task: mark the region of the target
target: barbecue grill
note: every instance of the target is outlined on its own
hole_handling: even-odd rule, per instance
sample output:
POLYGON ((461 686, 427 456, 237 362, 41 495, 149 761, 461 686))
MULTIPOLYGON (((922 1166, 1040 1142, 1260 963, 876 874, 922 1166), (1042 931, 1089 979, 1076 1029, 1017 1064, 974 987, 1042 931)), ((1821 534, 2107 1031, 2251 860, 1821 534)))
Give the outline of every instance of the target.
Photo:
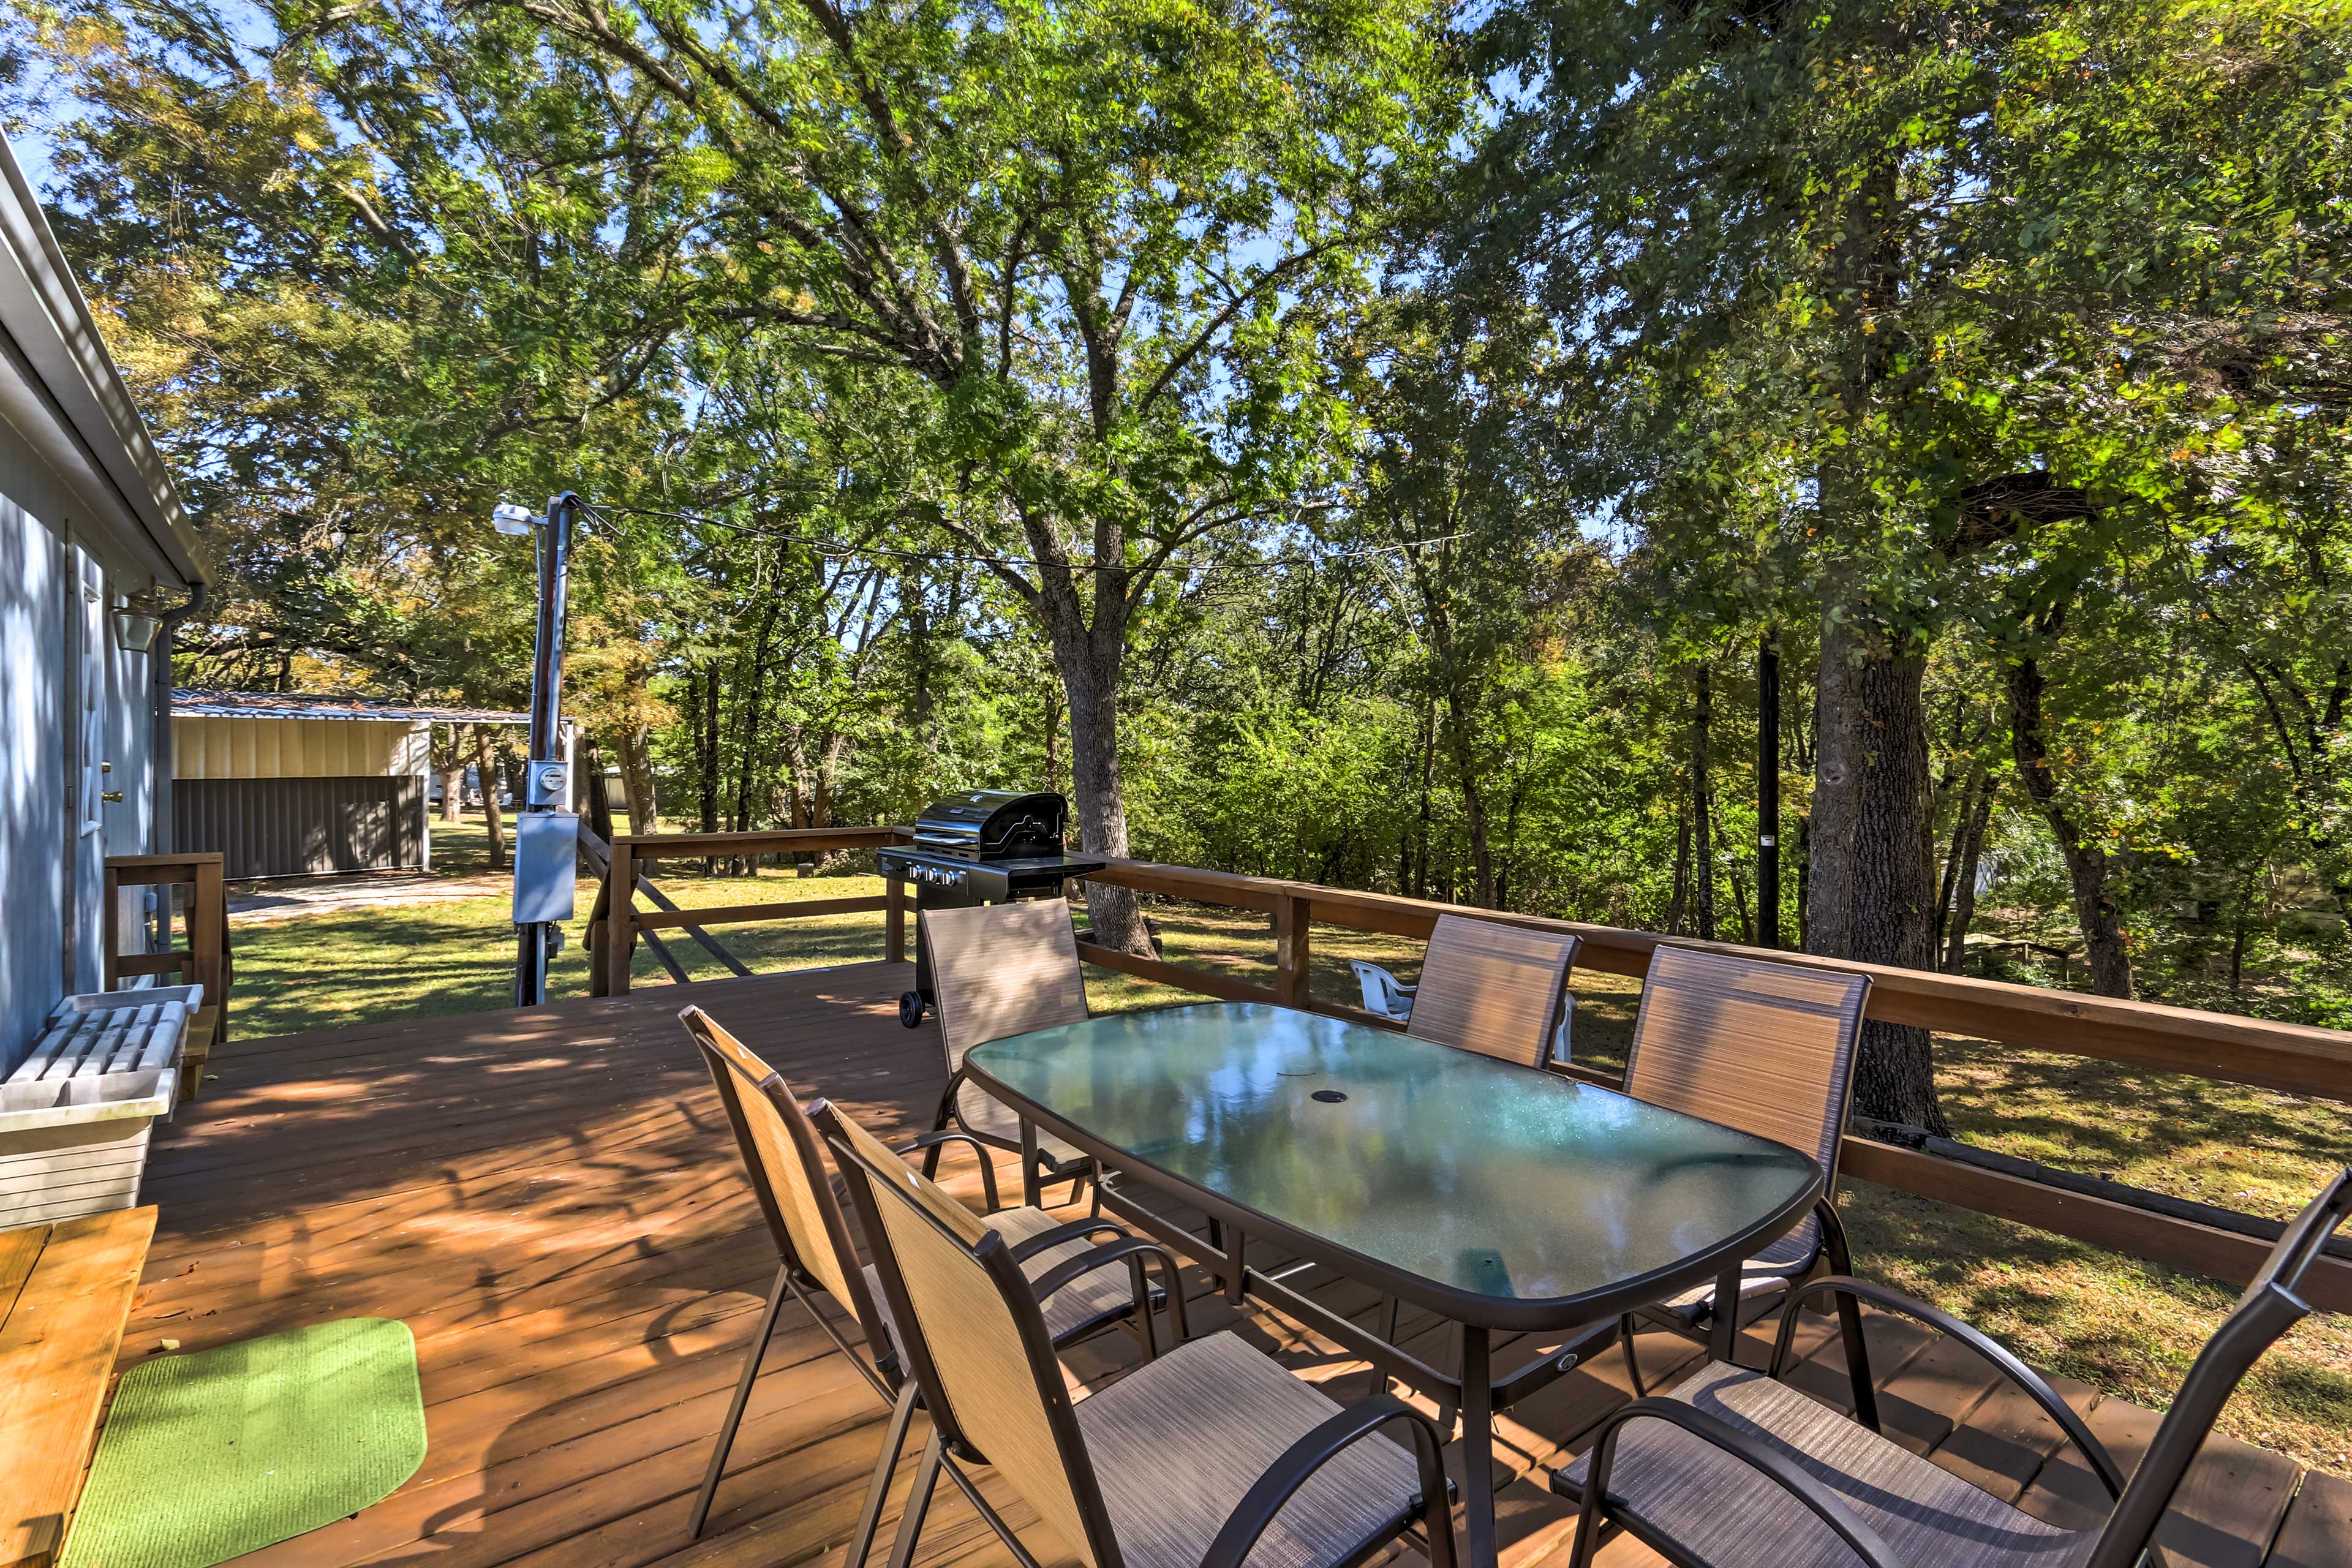
POLYGON ((1070 857, 1063 853, 1068 803, 1060 794, 966 790, 930 805, 917 820, 914 845, 891 847, 877 852, 880 875, 900 878, 916 885, 919 929, 916 988, 902 994, 899 1013, 905 1027, 916 1028, 936 1001, 928 947, 919 937, 923 911, 1059 895, 1065 880, 1104 869, 1106 861, 1070 857))

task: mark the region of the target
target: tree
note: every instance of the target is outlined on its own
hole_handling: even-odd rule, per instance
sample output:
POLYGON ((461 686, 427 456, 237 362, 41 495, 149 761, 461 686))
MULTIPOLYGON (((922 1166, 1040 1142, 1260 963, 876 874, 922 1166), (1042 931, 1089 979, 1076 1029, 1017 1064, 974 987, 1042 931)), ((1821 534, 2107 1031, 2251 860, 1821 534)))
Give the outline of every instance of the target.
MULTIPOLYGON (((1445 250, 1462 297, 1537 302, 1559 323, 1568 351, 1533 432, 1561 437, 1569 496, 1696 555, 1715 549, 1712 517, 1691 521, 1693 497, 1779 497, 1781 522, 1765 549, 1814 605, 1821 634, 1806 940, 1815 952, 1910 966, 1932 965, 1936 909, 1930 748, 1923 695, 1928 651, 1948 631, 1975 553, 2011 533, 2034 494, 2080 491, 2141 521, 2196 510, 2212 458, 2273 416, 2248 406, 2256 389, 2274 410, 2340 374, 2339 338, 2284 322, 2333 322, 2338 259, 2319 220, 2346 187, 2336 97, 2306 94, 2303 82, 2342 76, 2336 39, 2255 6, 2164 8, 2133 0, 1955 11, 1891 0, 1822 12, 1770 4, 1727 12, 1573 0, 1521 0, 1482 27, 1480 74, 1536 85, 1504 102, 1445 250)), ((1872 1025, 1857 1071, 1858 1104, 1873 1116, 1941 1129, 1926 1032, 1872 1025)))
MULTIPOLYGON (((843 10, 825 0, 719 12, 596 0, 515 0, 510 8, 660 101, 605 127, 637 160, 689 159, 709 183, 694 216, 706 252, 683 296, 704 319, 759 323, 791 331, 807 353, 901 371, 929 397, 937 445, 915 500, 931 525, 974 553, 1047 637, 1069 702, 1075 792, 1087 849, 1124 855, 1129 838, 1118 751, 1119 690, 1132 620, 1158 574, 1188 548, 1239 521, 1290 515, 1314 490, 1345 414, 1312 375, 1323 313, 1355 290, 1381 242, 1390 187, 1427 162, 1452 127, 1429 10, 1409 4, 1210 13, 1145 0, 1101 5, 1021 5, 978 26, 953 11, 843 10)), ((1092 908, 1099 941, 1143 951, 1132 896, 1100 889, 1092 908)))

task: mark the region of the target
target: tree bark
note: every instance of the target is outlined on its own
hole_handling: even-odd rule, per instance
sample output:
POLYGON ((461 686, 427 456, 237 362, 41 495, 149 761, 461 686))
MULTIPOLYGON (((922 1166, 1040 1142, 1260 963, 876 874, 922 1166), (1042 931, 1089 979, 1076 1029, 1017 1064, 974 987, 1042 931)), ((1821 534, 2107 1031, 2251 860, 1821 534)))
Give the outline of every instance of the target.
POLYGON ((499 779, 486 726, 477 724, 470 727, 487 826, 493 869, 508 869, 502 820, 498 800, 499 779))
POLYGON ((633 835, 646 835, 657 831, 658 811, 656 777, 650 754, 648 730, 640 726, 623 737, 617 750, 633 835))
MULTIPOLYGON (((1861 606, 1832 592, 1822 619, 1818 686, 1816 783, 1809 832, 1808 950, 1825 955, 1916 969, 1933 969, 1936 882, 1927 726, 1922 693, 1926 658, 1861 606)), ((1854 1080, 1854 1108, 1864 1115, 1949 1135, 1937 1096, 1929 1033, 1924 1028, 1869 1021, 1864 1026, 1854 1080)))
MULTIPOLYGON (((2127 999, 2135 993, 2127 940, 2113 889, 2111 860, 2103 848, 2092 841, 2064 805, 2053 775, 2043 728, 2044 678, 2036 658, 2029 657, 2012 662, 2007 682, 2013 753, 2025 790, 2049 826, 2067 867, 2078 925, 2085 940, 2087 963, 2095 994, 2127 999)), ((2045 639, 2054 639, 2063 626, 2063 605, 2045 611, 2037 628, 2045 639)))
POLYGON ((446 730, 446 743, 434 746, 436 766, 442 786, 442 821, 453 826, 461 822, 463 780, 465 765, 458 725, 435 725, 436 730, 446 730))
MULTIPOLYGON (((1130 853, 1118 736, 1119 677, 1124 650, 1124 616, 1116 629, 1106 625, 1114 611, 1098 605, 1093 628, 1079 627, 1077 636, 1055 635, 1052 640, 1068 702, 1072 783, 1080 826, 1082 849, 1092 855, 1123 858, 1130 853)), ((1141 957, 1152 952, 1139 904, 1131 889, 1095 882, 1087 887, 1087 902, 1093 939, 1098 944, 1141 957)))

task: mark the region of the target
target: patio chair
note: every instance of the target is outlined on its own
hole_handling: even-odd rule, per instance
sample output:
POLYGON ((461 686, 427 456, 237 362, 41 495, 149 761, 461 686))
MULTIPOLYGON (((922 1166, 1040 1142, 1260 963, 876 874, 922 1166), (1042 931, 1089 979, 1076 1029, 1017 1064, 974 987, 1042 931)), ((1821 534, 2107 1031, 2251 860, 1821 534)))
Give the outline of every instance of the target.
POLYGON ((1579 947, 1579 940, 1452 914, 1439 916, 1427 948, 1405 1033, 1414 1037, 1538 1068, 1544 1063, 1559 1021, 1566 980, 1579 947))
POLYGON ((1591 1451, 1553 1478, 1553 1487, 1583 1505, 1570 1568, 1588 1568, 1605 1521, 1620 1525, 1676 1564, 1863 1564, 1870 1568, 2132 1568, 2140 1562, 2221 1408, 2254 1362, 2312 1308, 2296 1294, 2303 1274, 2352 1205, 2352 1170, 2338 1174, 2286 1229, 2237 1305, 2201 1352, 2129 1482, 2082 1419, 2042 1378, 1990 1339, 1931 1307, 1853 1278, 1826 1277, 1801 1288, 1804 1300, 1824 1293, 1906 1314, 1967 1345, 2024 1392, 2081 1452, 2116 1505, 2100 1530, 2070 1531, 2032 1517, 1878 1434, 1875 1398, 1858 1334, 1846 1344, 1858 1425, 1781 1382, 1797 1311, 1785 1314, 1768 1374, 1711 1362, 1664 1397, 1634 1399, 1602 1423, 1591 1451))
MULTIPOLYGON (((899 1337, 875 1268, 859 1266, 808 1115, 780 1075, 696 1005, 678 1014, 705 1059, 735 1135, 747 1176, 780 1257, 780 1266, 690 1516, 690 1537, 699 1538, 786 1294, 799 1301, 893 1413, 848 1567, 859 1568, 878 1519, 883 1493, 899 1456, 919 1389, 907 1373, 899 1337), (814 1298, 821 1292, 852 1315, 867 1348, 861 1357, 814 1298)), ((904 1143, 891 1157, 957 1143, 970 1145, 978 1158, 992 1226, 1003 1235, 1040 1300, 1047 1333, 1055 1346, 1070 1342, 1122 1320, 1133 1320, 1147 1358, 1159 1353, 1150 1310, 1136 1311, 1137 1301, 1167 1309, 1177 1342, 1189 1336, 1178 1264, 1169 1251, 1101 1218, 1066 1224, 1034 1208, 998 1209, 992 1162, 986 1149, 963 1132, 942 1131, 904 1143), (1148 1289, 1143 1266, 1155 1258, 1162 1268, 1162 1288, 1148 1289), (1124 1280, 1101 1272, 1122 1264, 1124 1280)), ((909 1172, 929 1202, 968 1215, 962 1205, 909 1172)))
MULTIPOLYGON (((1403 984, 1391 971, 1366 961, 1350 961, 1350 967, 1358 981, 1365 1012, 1402 1024, 1410 1020, 1417 986, 1403 984)), ((1575 999, 1573 993, 1562 992, 1560 1017, 1553 1034, 1548 1062, 1564 1067, 1571 1062, 1571 1034, 1575 999)))
MULTIPOLYGON (((1627 1064, 1623 1090, 1634 1098, 1781 1142, 1813 1155, 1826 1173, 1823 1196, 1805 1221, 1742 1266, 1741 1303, 1781 1296, 1827 1254, 1831 1272, 1851 1273, 1851 1261, 1833 1199, 1861 1018, 1868 994, 1869 977, 1661 945, 1653 952, 1627 1064)), ((1644 1391, 1635 1346, 1635 1317, 1696 1338, 1706 1331, 1718 1305, 1711 1282, 1629 1316, 1621 1325, 1622 1349, 1637 1395, 1644 1391)))
MULTIPOLYGON (((910 1563, 940 1470, 951 1456, 991 1464, 1066 1549, 1090 1568, 1349 1568, 1419 1522, 1425 1526, 1433 1568, 1454 1568, 1449 1496, 1435 1426, 1402 1401, 1381 1397, 1345 1410, 1230 1333, 1191 1342, 1075 1402, 1054 1359, 1047 1329, 1005 1238, 976 1216, 928 1204, 901 1163, 825 1107, 816 1108, 869 1237, 933 1426, 892 1548, 891 1568, 910 1563), (1401 1424, 1412 1438, 1411 1456, 1381 1431, 1401 1424)), ((1024 1568, 1038 1561, 994 1516, 992 1523, 1024 1568)))
POLYGON ((1367 961, 1350 961, 1350 967, 1359 984, 1364 1011, 1399 1022, 1409 1020, 1417 986, 1403 984, 1389 969, 1367 961))
MULTIPOLYGON (((1566 1045, 1566 981, 1580 942, 1575 935, 1560 936, 1448 913, 1437 918, 1410 1005, 1405 1033, 1413 1037, 1540 1069, 1554 1047, 1566 1045)), ((1396 1342, 1401 1303, 1384 1297, 1382 1339, 1396 1342)), ((1375 1394, 1386 1392, 1387 1375, 1375 1367, 1370 1385, 1375 1394)), ((1372 985, 1364 984, 1369 1002, 1372 985)))
MULTIPOLYGON (((967 1082, 963 1059, 972 1047, 1009 1036, 1087 1020, 1088 1013, 1068 901, 1056 898, 1003 904, 925 910, 920 921, 920 938, 928 946, 949 1078, 934 1122, 935 1131, 955 1124, 984 1145, 1020 1152, 1024 1128, 1017 1114, 967 1082)), ((1094 1169, 1090 1156, 1064 1141, 1038 1131, 1036 1167, 1024 1173, 1024 1193, 1034 1203, 1039 1182, 1071 1181, 1071 1197, 1094 1169)), ((935 1173, 938 1153, 926 1152, 925 1174, 935 1173)))

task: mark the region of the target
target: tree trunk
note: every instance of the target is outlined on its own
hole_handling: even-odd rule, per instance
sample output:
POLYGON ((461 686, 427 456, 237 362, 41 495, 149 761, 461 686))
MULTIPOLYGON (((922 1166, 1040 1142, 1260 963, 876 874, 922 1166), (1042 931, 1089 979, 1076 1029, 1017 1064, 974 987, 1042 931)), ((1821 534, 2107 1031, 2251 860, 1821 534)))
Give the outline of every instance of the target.
POLYGON ((1496 908, 1495 875, 1486 806, 1480 789, 1467 724, 1467 714, 1458 689, 1449 681, 1445 697, 1448 713, 1447 728, 1462 791, 1470 835, 1475 887, 1475 900, 1477 908, 1496 908))
MULTIPOLYGON (((2078 926, 2085 940, 2087 963, 2095 993, 2128 1000, 2134 992, 2127 942, 2112 889, 2109 857, 2076 824, 2059 796, 2042 730, 2044 679, 2036 658, 2025 658, 2012 663, 2007 683, 2013 752, 2025 790, 2047 823, 2067 866, 2078 926)), ((2063 609, 2059 606, 2041 617, 2042 636, 2054 639, 2063 626, 2063 609)))
POLYGON ((1973 761, 1960 779, 1961 794, 1954 819, 1950 847, 1944 860, 1944 868, 1937 903, 1936 933, 1937 949, 1942 949, 1955 900, 1960 863, 1964 856, 1968 836, 1974 819, 1976 797, 1983 784, 1983 768, 1973 761))
POLYGON ((1714 866, 1709 806, 1711 793, 1708 771, 1712 700, 1710 669, 1703 663, 1696 671, 1693 720, 1689 741, 1690 784, 1693 806, 1692 881, 1693 910, 1697 935, 1704 941, 1716 941, 1714 866))
POLYGON ((1811 817, 1809 812, 1800 815, 1797 820, 1796 850, 1798 936, 1797 952, 1811 952, 1811 936, 1810 893, 1811 868, 1811 817))
POLYGON ((456 723, 433 725, 428 744, 433 767, 441 785, 442 793, 441 820, 446 824, 454 826, 461 821, 463 779, 465 768, 461 730, 456 723))
POLYGON ((1965 941, 1972 923, 1979 867, 1992 807, 1998 792, 1998 780, 1987 773, 1980 778, 1965 834, 1952 898, 1952 908, 1945 936, 1943 966, 1947 973, 1960 973, 1965 955, 1965 941))
POLYGON ((1665 935, 1675 936, 1685 934, 1684 926, 1689 902, 1691 855, 1691 829, 1688 815, 1678 811, 1676 840, 1670 900, 1664 922, 1665 935))
POLYGON ((508 869, 508 861, 503 834, 503 825, 498 799, 499 779, 486 726, 477 724, 470 727, 486 819, 493 869, 508 869))
POLYGON ((733 831, 740 833, 751 830, 753 777, 761 750, 760 740, 766 718, 768 696, 767 679, 774 653, 773 634, 782 598, 780 591, 771 595, 753 646, 753 657, 747 687, 746 710, 740 721, 740 742, 732 817, 733 831))
MULTIPOLYGON (((1809 832, 1808 950, 1828 956, 1917 969, 1932 969, 1936 886, 1927 728, 1923 699, 1924 653, 1895 644, 1894 633, 1870 617, 1869 608, 1832 593, 1822 619, 1818 684, 1816 782, 1809 832)), ((1936 1089, 1929 1033, 1925 1028, 1873 1022, 1864 1024, 1854 1080, 1854 1107, 1864 1115, 1949 1136, 1936 1089)))
POLYGON ((2232 996, 2242 994, 2243 961, 2249 945, 2250 920, 2256 878, 2250 873, 2241 887, 2235 901, 2229 984, 2232 996))
POLYGON ((1435 742, 1435 705, 1433 700, 1424 700, 1420 731, 1421 769, 1417 822, 1417 844, 1410 895, 1417 900, 1427 898, 1431 822, 1436 754, 1435 742))
POLYGON ((656 778, 650 754, 648 730, 640 726, 623 737, 616 749, 633 834, 645 835, 656 832, 658 817, 656 778))
MULTIPOLYGON (((1055 653, 1066 692, 1071 743, 1071 777, 1085 853, 1123 858, 1130 853, 1118 738, 1119 668, 1123 661, 1123 626, 1116 641, 1105 636, 1108 608, 1097 608, 1096 626, 1080 639, 1055 637, 1055 653), (1108 644, 1107 655, 1095 645, 1108 644)), ((1087 887, 1087 902, 1095 943, 1139 956, 1149 956, 1152 951, 1139 902, 1131 889, 1095 882, 1087 887)))
POLYGON ((937 754, 932 685, 933 641, 925 585, 918 574, 910 571, 901 579, 900 596, 907 614, 909 676, 909 718, 914 737, 937 754))

